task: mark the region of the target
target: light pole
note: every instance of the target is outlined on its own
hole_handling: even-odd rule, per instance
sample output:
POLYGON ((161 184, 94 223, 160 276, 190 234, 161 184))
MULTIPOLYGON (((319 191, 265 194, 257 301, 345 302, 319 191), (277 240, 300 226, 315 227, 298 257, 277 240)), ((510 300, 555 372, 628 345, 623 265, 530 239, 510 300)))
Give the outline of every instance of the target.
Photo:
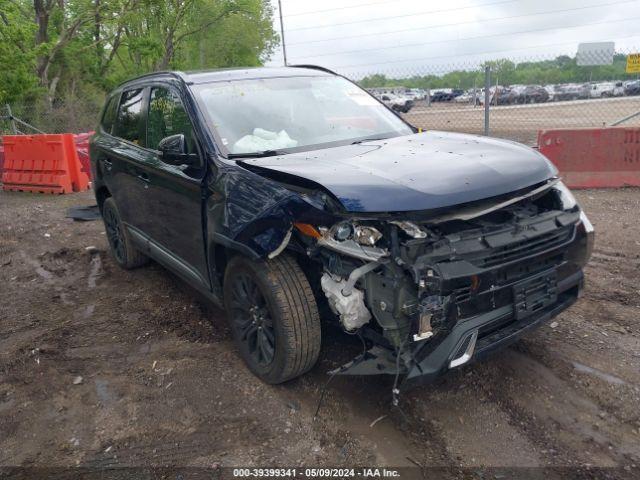
POLYGON ((282 44, 284 63, 285 66, 287 66, 287 59, 286 48, 284 31, 283 18, 281 0, 278 0, 278 7, 279 13, 280 25, 282 44))

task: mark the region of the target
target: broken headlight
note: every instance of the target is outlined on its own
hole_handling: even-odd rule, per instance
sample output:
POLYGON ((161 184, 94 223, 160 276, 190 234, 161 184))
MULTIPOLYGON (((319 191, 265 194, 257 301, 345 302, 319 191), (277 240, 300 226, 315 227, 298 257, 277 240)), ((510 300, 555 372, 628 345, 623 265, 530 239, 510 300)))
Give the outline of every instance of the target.
POLYGON ((355 224, 347 222, 341 222, 333 226, 329 233, 332 238, 338 241, 354 240, 356 242, 361 245, 372 246, 382 237, 382 235, 379 230, 372 226, 355 224))
POLYGON ((335 226, 332 232, 332 235, 334 239, 339 241, 343 241, 347 240, 352 237, 354 230, 353 224, 348 223, 340 223, 335 226))
POLYGON ((406 221, 391 221, 390 223, 396 225, 402 229, 406 234, 413 238, 420 239, 427 237, 427 233, 419 227, 419 226, 412 222, 406 221))

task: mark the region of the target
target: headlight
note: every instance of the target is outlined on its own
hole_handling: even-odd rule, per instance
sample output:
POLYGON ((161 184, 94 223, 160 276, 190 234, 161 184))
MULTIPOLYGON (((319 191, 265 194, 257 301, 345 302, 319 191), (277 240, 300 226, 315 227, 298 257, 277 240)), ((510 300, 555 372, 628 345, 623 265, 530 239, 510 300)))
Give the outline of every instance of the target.
POLYGON ((333 237, 339 241, 344 241, 350 238, 353 234, 354 230, 353 225, 346 223, 342 223, 335 226, 333 233, 333 237))
POLYGON ((332 238, 341 242, 348 240, 352 240, 362 245, 373 246, 382 236, 379 230, 374 227, 366 225, 359 225, 346 222, 336 224, 332 227, 329 233, 332 238))
POLYGON ((359 243, 365 245, 373 246, 382 235, 376 228, 368 226, 355 226, 354 239, 359 243))
POLYGON ((560 181, 553 187, 558 193, 561 204, 562 210, 571 210, 577 205, 577 201, 572 193, 569 189, 564 183, 560 181))

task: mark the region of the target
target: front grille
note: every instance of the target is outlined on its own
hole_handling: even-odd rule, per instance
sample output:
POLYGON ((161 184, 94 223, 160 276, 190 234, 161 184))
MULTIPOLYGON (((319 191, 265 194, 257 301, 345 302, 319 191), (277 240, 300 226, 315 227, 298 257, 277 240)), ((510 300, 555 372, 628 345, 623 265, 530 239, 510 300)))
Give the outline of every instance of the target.
POLYGON ((527 257, 538 254, 562 245, 571 239, 573 228, 572 226, 566 226, 552 232, 547 233, 528 239, 516 242, 489 250, 486 254, 474 258, 470 260, 474 265, 485 268, 508 263, 527 257))
POLYGON ((462 287, 454 290, 454 296, 456 303, 460 303, 468 301, 471 297, 471 287, 462 287))

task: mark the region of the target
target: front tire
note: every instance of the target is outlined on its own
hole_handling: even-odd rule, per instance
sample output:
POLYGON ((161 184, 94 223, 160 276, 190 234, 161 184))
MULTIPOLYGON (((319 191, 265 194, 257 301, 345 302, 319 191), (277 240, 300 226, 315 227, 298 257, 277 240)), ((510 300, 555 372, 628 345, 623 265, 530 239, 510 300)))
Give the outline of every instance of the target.
POLYGON ((320 320, 316 303, 310 284, 294 258, 285 253, 272 260, 255 262, 241 256, 233 257, 226 268, 224 282, 224 295, 225 305, 234 339, 242 358, 253 373, 267 383, 278 384, 299 376, 311 369, 316 362, 320 351, 321 339, 320 320))
POLYGON ((149 259, 134 247, 125 226, 122 224, 120 215, 113 197, 109 197, 105 201, 102 208, 102 215, 105 226, 106 234, 112 255, 118 265, 125 269, 131 269, 139 267, 147 263, 149 259))

